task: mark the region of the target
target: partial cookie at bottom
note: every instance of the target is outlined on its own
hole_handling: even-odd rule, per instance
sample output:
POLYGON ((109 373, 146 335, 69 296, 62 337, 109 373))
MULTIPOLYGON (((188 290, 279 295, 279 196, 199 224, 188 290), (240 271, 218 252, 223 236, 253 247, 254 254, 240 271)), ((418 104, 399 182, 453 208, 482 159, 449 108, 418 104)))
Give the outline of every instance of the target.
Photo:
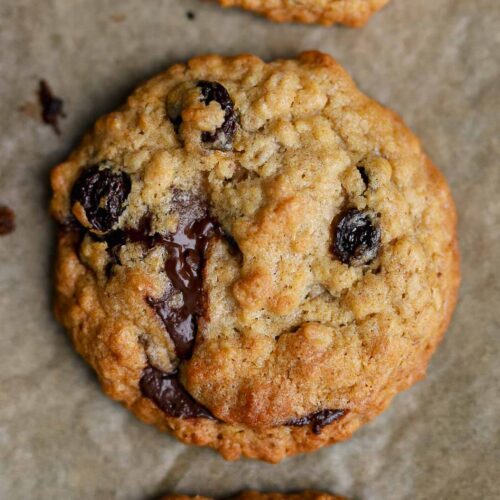
MULTIPOLYGON (((228 498, 225 500, 349 500, 345 497, 322 492, 314 491, 308 491, 293 493, 262 493, 254 491, 247 491, 228 498)), ((165 495, 157 500, 216 500, 212 497, 178 495, 177 495, 165 495)))

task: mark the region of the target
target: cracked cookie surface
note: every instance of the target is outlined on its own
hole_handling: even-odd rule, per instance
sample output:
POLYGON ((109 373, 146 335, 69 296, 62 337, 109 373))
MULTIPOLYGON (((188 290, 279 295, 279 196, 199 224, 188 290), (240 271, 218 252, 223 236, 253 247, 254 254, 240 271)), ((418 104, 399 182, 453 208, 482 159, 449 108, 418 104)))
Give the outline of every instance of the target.
POLYGON ((214 447, 230 460, 245 456, 276 462, 287 456, 346 439, 361 425, 380 413, 396 394, 420 378, 449 321, 455 302, 459 279, 455 208, 445 180, 422 151, 418 141, 397 116, 361 93, 344 70, 327 55, 309 51, 294 59, 268 63, 249 55, 227 58, 207 55, 173 67, 139 87, 119 110, 101 118, 70 157, 52 171, 52 213, 60 225, 56 274, 56 315, 72 335, 76 348, 95 369, 107 394, 127 406, 141 419, 171 433, 187 443, 214 447))
POLYGON ((316 23, 327 25, 338 23, 354 27, 361 27, 368 21, 373 14, 387 4, 390 0, 218 0, 223 7, 239 7, 259 13, 276 22, 287 22, 316 23))

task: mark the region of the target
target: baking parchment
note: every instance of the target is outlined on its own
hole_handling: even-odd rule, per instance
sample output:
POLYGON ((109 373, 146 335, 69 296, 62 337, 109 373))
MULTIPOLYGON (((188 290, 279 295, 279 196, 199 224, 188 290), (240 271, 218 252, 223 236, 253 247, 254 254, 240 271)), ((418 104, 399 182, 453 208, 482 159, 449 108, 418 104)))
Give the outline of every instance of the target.
POLYGON ((500 340, 500 0, 394 0, 363 29, 273 24, 249 13, 222 9, 213 3, 188 0, 0 0, 0 204, 10 205, 17 213, 17 231, 0 239, 0 499, 146 499, 166 490, 222 496, 247 488, 288 491, 313 487, 337 492, 359 500, 500 499, 500 340), (347 442, 312 454, 295 457, 275 466, 254 461, 226 462, 211 450, 188 447, 142 423, 102 394, 94 376, 78 356, 51 314, 51 276, 54 247, 54 227, 47 214, 49 169, 66 156, 95 118, 119 104, 136 84, 171 64, 202 53, 254 53, 266 59, 291 56, 312 47, 330 53, 347 68, 364 91, 398 112, 420 137, 427 152, 448 178, 458 205, 463 277, 459 305, 445 340, 431 364, 427 379, 396 398, 390 409, 347 442), (36 91, 39 79, 44 77, 64 101, 67 114, 60 137, 37 118, 36 91))

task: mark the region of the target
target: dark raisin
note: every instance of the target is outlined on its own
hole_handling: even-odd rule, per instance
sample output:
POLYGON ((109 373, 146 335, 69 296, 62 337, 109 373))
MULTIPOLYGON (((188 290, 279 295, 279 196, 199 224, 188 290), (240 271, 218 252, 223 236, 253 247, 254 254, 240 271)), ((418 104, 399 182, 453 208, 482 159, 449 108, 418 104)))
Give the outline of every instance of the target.
POLYGON ((370 212, 364 211, 362 212, 356 209, 350 209, 342 217, 334 230, 333 252, 339 259, 342 263, 354 266, 359 266, 368 264, 376 258, 380 249, 381 233, 378 223, 370 212))
POLYGON ((112 229, 125 209, 125 203, 131 190, 131 181, 129 176, 124 172, 114 172, 110 168, 94 165, 84 170, 74 185, 71 194, 71 200, 73 204, 77 202, 81 204, 85 211, 88 220, 93 228, 101 232, 106 232, 112 229))
POLYGON ((323 427, 330 424, 344 416, 346 414, 346 410, 330 409, 326 409, 311 414, 304 417, 295 418, 288 421, 285 425, 292 426, 299 426, 297 427, 305 426, 311 424, 312 426, 312 430, 314 434, 320 434, 323 427))
POLYGON ((229 94, 224 86, 217 82, 206 81, 202 80, 196 84, 201 91, 201 101, 207 105, 214 101, 218 103, 224 112, 224 121, 221 126, 217 128, 214 132, 202 132, 202 141, 211 145, 214 149, 229 150, 232 146, 233 139, 237 126, 237 116, 234 108, 234 104, 229 94))
POLYGON ((144 396, 151 400, 163 411, 169 416, 179 418, 201 418, 214 419, 210 411, 194 399, 186 390, 179 381, 177 372, 167 374, 149 365, 143 372, 140 382, 140 389, 144 396))
POLYGON ((39 100, 42 110, 42 119, 46 124, 51 126, 56 133, 60 135, 59 119, 66 116, 63 109, 63 100, 55 96, 48 84, 44 79, 39 82, 39 90, 38 92, 39 100))
POLYGON ((15 215, 12 209, 6 206, 0 206, 0 235, 6 235, 13 232, 15 228, 15 215))
POLYGON ((191 11, 187 11, 186 14, 187 19, 190 20, 194 20, 195 18, 195 13, 191 11))

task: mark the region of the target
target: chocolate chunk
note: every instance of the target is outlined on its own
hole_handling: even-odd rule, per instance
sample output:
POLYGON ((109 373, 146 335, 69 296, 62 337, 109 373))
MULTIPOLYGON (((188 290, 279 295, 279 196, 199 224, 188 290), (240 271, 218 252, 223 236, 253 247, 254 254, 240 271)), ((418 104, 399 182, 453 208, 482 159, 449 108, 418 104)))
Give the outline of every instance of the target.
POLYGON ((140 382, 140 388, 143 395, 154 402, 157 406, 169 416, 180 418, 200 418, 215 419, 208 409, 207 409, 194 399, 186 390, 179 381, 177 372, 168 374, 159 370, 149 365, 143 372, 140 382))
POLYGON ((186 14, 187 19, 190 20, 194 20, 195 18, 195 13, 191 11, 187 11, 186 14))
POLYGON ((180 126, 182 123, 182 118, 181 114, 177 114, 177 115, 172 112, 170 112, 169 115, 169 117, 173 125, 175 132, 178 133, 179 131, 180 126))
POLYGON ((366 169, 362 166, 358 166, 357 169, 361 176, 362 180, 366 187, 368 187, 369 183, 369 178, 366 172, 366 169))
POLYGON ((161 244, 166 247, 168 256, 165 265, 166 273, 170 280, 170 285, 161 299, 146 298, 147 302, 156 312, 163 322, 175 345, 177 355, 182 359, 188 359, 191 354, 197 329, 197 320, 202 312, 202 270, 208 242, 213 236, 223 234, 222 230, 217 222, 209 216, 207 205, 185 192, 176 191, 173 198, 172 206, 179 215, 179 224, 176 232, 157 238, 157 243, 161 244), (173 304, 173 299, 179 292, 182 296, 182 304, 178 306, 173 304))
POLYGON ((376 258, 380 249, 381 237, 381 232, 378 222, 370 212, 366 211, 362 212, 356 209, 350 209, 342 217, 335 228, 334 233, 333 252, 343 263, 353 266, 359 266, 368 264, 376 258))
POLYGON ((237 123, 237 116, 234 109, 234 104, 229 94, 224 86, 217 82, 206 81, 201 80, 197 84, 201 91, 201 101, 208 105, 213 101, 217 102, 221 107, 224 112, 224 121, 221 126, 217 128, 214 132, 202 132, 202 142, 211 144, 214 149, 227 150, 231 149, 234 135, 236 131, 237 123))
POLYGON ((284 425, 302 427, 311 424, 313 433, 319 435, 324 427, 330 424, 344 416, 347 413, 346 410, 342 410, 334 409, 336 410, 326 409, 311 414, 304 417, 296 418, 290 420, 284 425))
POLYGON ((63 109, 64 104, 63 100, 55 96, 48 84, 44 79, 39 82, 38 98, 42 108, 42 119, 47 125, 51 126, 58 136, 61 133, 59 125, 59 119, 66 116, 63 109))
POLYGON ((122 246, 130 242, 135 243, 139 242, 143 244, 147 250, 153 248, 159 238, 159 235, 151 234, 151 215, 148 213, 141 218, 137 227, 128 227, 111 231, 102 236, 90 233, 91 237, 96 241, 107 242, 107 251, 110 257, 110 261, 107 265, 106 270, 106 274, 108 278, 112 275, 113 266, 122 264, 119 257, 119 251, 122 246))
POLYGON ((93 165, 83 171, 79 178, 74 185, 71 194, 71 200, 73 204, 79 202, 84 209, 88 220, 94 229, 103 232, 109 231, 118 221, 119 217, 125 209, 125 202, 131 190, 131 181, 129 176, 124 172, 119 171, 115 172, 108 167, 101 167, 98 165, 93 165))
POLYGON ((0 236, 6 235, 12 233, 15 228, 15 215, 12 209, 6 206, 0 206, 0 236))
POLYGON ((155 240, 159 239, 157 235, 151 235, 151 218, 150 214, 146 214, 141 218, 137 227, 129 227, 108 232, 107 234, 102 237, 94 235, 93 236, 96 240, 105 241, 108 245, 108 252, 112 254, 117 251, 123 245, 130 242, 134 243, 139 242, 144 244, 147 249, 151 249, 155 244, 155 240))

